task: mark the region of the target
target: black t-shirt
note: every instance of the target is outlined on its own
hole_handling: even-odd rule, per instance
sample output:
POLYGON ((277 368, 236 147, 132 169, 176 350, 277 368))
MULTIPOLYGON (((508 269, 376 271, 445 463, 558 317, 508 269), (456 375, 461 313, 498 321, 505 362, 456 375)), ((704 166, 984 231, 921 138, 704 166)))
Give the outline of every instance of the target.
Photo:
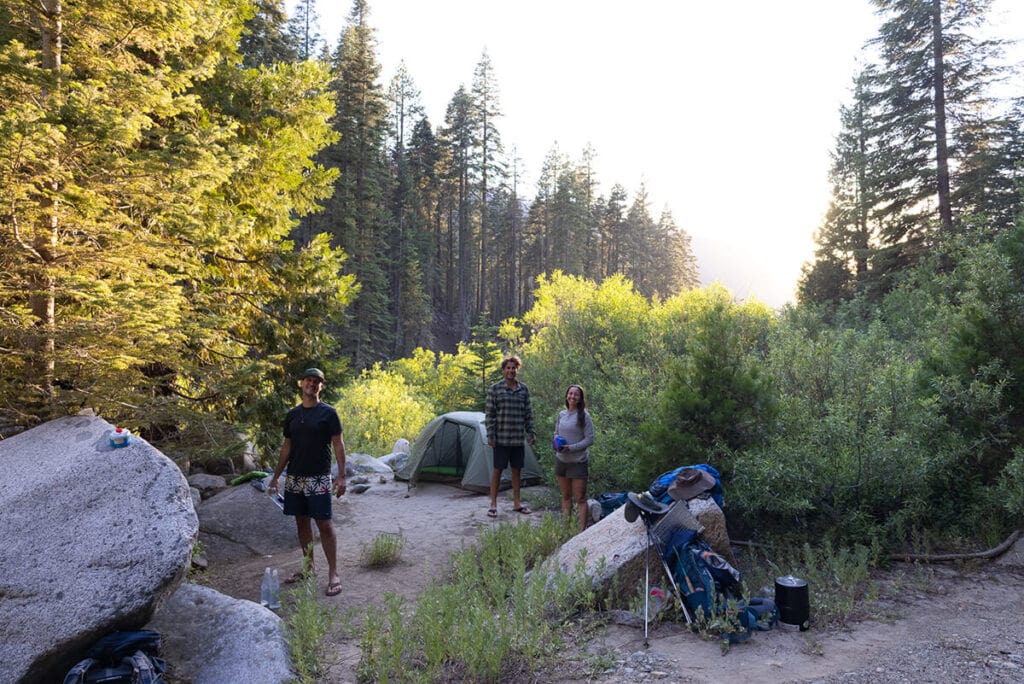
POLYGON ((284 427, 284 436, 292 441, 287 468, 288 474, 306 476, 328 474, 331 469, 331 438, 342 433, 342 426, 336 410, 328 404, 321 402, 314 407, 306 408, 300 405, 290 410, 286 417, 284 427))

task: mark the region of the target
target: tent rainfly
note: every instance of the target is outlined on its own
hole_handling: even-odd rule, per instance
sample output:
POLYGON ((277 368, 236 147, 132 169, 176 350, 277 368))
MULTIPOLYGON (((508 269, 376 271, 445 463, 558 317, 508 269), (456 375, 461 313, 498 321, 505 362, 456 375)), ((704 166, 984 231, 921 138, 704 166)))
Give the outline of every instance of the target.
MULTIPOLYGON (((408 460, 395 476, 399 480, 407 481, 414 485, 417 481, 436 481, 453 482, 465 489, 488 493, 493 465, 492 448, 488 445, 484 412, 457 411, 438 416, 429 422, 413 443, 408 460)), ((541 482, 541 473, 536 456, 531 446, 525 444, 525 460, 521 475, 523 487, 541 482)), ((508 468, 502 474, 500 489, 511 487, 511 474, 508 468)))

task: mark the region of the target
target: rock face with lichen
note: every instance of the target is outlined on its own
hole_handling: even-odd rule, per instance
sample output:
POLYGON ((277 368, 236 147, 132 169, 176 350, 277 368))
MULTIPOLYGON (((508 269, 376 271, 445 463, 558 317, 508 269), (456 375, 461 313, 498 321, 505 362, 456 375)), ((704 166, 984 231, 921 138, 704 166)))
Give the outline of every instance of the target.
POLYGON ((134 436, 126 448, 111 448, 107 435, 113 426, 98 417, 78 416, 58 419, 0 441, 0 464, 9 485, 0 491, 0 600, 0 659, 11 682, 61 682, 66 672, 98 638, 116 629, 139 629, 151 618, 158 605, 177 588, 188 568, 199 526, 187 482, 176 465, 148 443, 134 436))

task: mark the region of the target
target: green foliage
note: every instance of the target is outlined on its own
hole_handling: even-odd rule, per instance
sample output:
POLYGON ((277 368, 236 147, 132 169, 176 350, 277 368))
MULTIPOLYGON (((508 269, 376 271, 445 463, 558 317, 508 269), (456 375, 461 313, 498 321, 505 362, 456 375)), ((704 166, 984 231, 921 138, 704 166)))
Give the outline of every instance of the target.
POLYGON ((657 312, 667 347, 680 356, 669 365, 668 383, 661 395, 656 413, 642 425, 650 444, 638 455, 643 468, 654 476, 682 464, 710 462, 723 471, 728 471, 730 453, 757 445, 770 434, 775 412, 773 383, 760 358, 773 319, 766 307, 755 302, 737 305, 723 288, 714 287, 686 293, 670 300, 657 312))
POLYGON ((307 684, 320 680, 326 675, 327 639, 337 620, 337 615, 334 609, 318 602, 316 576, 312 573, 307 573, 305 577, 284 595, 282 622, 291 661, 298 681, 307 684))
POLYGON ((401 376, 375 365, 372 369, 367 370, 343 389, 341 398, 336 407, 343 424, 347 450, 381 455, 390 453, 395 441, 400 438, 413 439, 435 414, 432 406, 418 396, 414 388, 410 387, 401 376))
POLYGON ((822 331, 810 338, 798 327, 783 324, 773 337, 770 363, 780 393, 777 429, 767 444, 736 455, 730 498, 745 519, 762 527, 836 529, 849 540, 869 539, 875 525, 888 525, 895 532, 927 515, 932 505, 925 494, 927 475, 958 446, 944 439, 943 421, 933 402, 919 401, 915 363, 906 359, 900 346, 888 340, 883 326, 876 324, 865 335, 852 331, 822 331))
POLYGON ((1017 227, 979 244, 959 245, 954 253, 958 258, 957 268, 942 283, 956 297, 957 307, 944 322, 948 327, 925 358, 930 380, 940 389, 938 398, 951 422, 980 446, 972 470, 986 485, 994 482, 1010 456, 1011 450, 1024 436, 1024 287, 1024 222, 1019 222, 1017 227))
POLYGON ((282 411, 293 396, 298 349, 313 358, 327 354, 333 344, 323 328, 341 316, 355 289, 352 280, 340 277, 342 255, 322 240, 297 253, 286 239, 297 215, 308 214, 327 193, 334 176, 309 160, 333 136, 327 122, 334 112, 322 66, 310 63, 255 69, 239 68, 234 50, 249 3, 223 0, 154 6, 103 2, 65 6, 61 28, 38 7, 21 6, 11 19, 9 39, 0 48, 0 98, 13 105, 0 113, 0 186, 9 214, 0 226, 0 346, 9 361, 0 372, 0 405, 28 424, 88 407, 165 448, 199 455, 230 447, 239 429, 251 431, 263 453, 276 448, 282 411), (42 56, 39 28, 62 30, 58 70, 42 56))
POLYGON ((807 580, 812 622, 818 627, 846 624, 849 620, 864 616, 869 610, 872 599, 877 596, 878 589, 870 579, 869 569, 878 563, 880 549, 876 543, 839 545, 827 540, 813 544, 804 543, 794 546, 782 545, 754 548, 750 571, 745 574, 744 582, 749 586, 772 586, 776 577, 790 575, 807 580))
POLYGON ((1024 521, 1024 448, 1019 447, 1014 450, 1013 457, 1006 465, 1001 474, 999 483, 993 494, 997 504, 1002 506, 1006 512, 1008 518, 1019 527, 1024 521))
POLYGON ((361 558, 364 565, 374 568, 388 567, 395 564, 400 560, 406 541, 402 533, 392 533, 382 532, 377 534, 369 545, 363 545, 361 549, 361 558))
POLYGON ((414 606, 405 606, 399 597, 388 596, 383 607, 368 609, 360 641, 362 657, 357 669, 360 681, 502 681, 512 672, 536 672, 545 666, 569 633, 568 619, 582 607, 593 605, 594 598, 578 569, 570 573, 536 564, 568 537, 568 528, 553 516, 546 516, 539 525, 503 524, 481 535, 479 546, 451 555, 449 581, 434 583, 418 597, 414 606))
POLYGON ((641 440, 637 429, 642 417, 652 413, 654 397, 651 388, 658 385, 663 354, 652 331, 650 305, 624 277, 614 276, 597 285, 586 279, 555 272, 548 278, 539 278, 533 308, 522 317, 533 335, 520 347, 524 363, 522 378, 531 389, 538 435, 552 434, 557 412, 563 408, 565 391, 569 384, 582 384, 586 393, 588 408, 594 418, 597 435, 592 451, 592 488, 596 491, 617 490, 637 476, 629 454, 634 453, 641 440))

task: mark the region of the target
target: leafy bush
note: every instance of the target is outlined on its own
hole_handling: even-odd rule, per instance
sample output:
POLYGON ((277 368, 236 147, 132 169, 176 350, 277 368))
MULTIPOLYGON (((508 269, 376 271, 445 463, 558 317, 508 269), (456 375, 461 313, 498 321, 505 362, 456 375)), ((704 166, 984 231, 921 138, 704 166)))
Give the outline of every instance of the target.
POLYGON ((650 442, 649 448, 639 454, 638 460, 651 476, 684 464, 710 462, 723 471, 728 472, 730 453, 760 443, 770 431, 775 412, 773 384, 760 359, 765 337, 772 325, 772 317, 766 308, 756 303, 737 304, 723 288, 713 288, 705 292, 682 295, 663 307, 664 334, 670 346, 682 355, 669 366, 668 383, 661 395, 656 413, 643 424, 643 432, 650 442))
POLYGON ((340 402, 335 406, 342 421, 347 449, 380 455, 390 453, 397 438, 413 439, 434 416, 433 407, 421 399, 415 389, 410 387, 399 375, 376 366, 360 374, 359 378, 345 387, 340 402))

